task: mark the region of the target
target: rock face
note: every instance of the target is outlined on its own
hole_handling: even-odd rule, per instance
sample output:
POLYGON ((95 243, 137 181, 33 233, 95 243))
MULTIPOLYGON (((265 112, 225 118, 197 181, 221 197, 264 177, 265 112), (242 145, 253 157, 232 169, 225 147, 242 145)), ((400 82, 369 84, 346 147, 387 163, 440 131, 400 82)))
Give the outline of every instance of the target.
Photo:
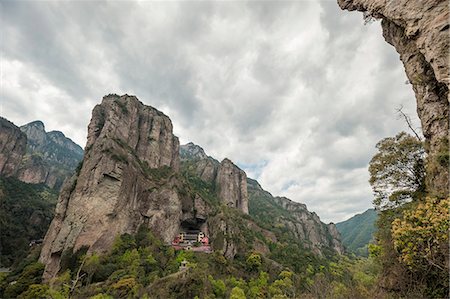
POLYGON ((81 147, 76 144, 62 133, 57 131, 45 132, 44 124, 40 121, 31 122, 19 128, 5 119, 0 119, 0 133, 2 137, 0 142, 6 142, 1 144, 0 173, 5 176, 13 176, 24 182, 37 184, 42 183, 50 187, 59 190, 65 179, 72 175, 83 156, 83 151, 81 147))
POLYGON ((0 117, 0 174, 6 176, 14 176, 19 168, 23 157, 26 151, 26 147, 27 139, 25 134, 21 132, 19 128, 12 123, 5 119, 0 117))
POLYGON ((227 257, 232 257, 238 250, 239 244, 232 239, 238 239, 240 232, 240 227, 249 227, 253 231, 261 231, 269 239, 277 240, 272 231, 276 226, 280 226, 288 230, 292 237, 302 243, 302 245, 317 254, 322 254, 327 250, 340 254, 345 252, 340 240, 340 235, 334 224, 323 224, 317 215, 308 211, 306 205, 294 202, 284 197, 274 197, 268 192, 262 189, 258 182, 247 178, 246 174, 228 159, 224 159, 221 163, 206 154, 200 146, 190 143, 180 147, 180 155, 183 166, 191 168, 200 179, 213 185, 221 203, 239 210, 253 217, 257 222, 256 224, 250 221, 244 221, 236 219, 230 221, 230 215, 219 214, 208 220, 212 239, 216 243, 216 247, 222 250, 227 257), (222 234, 235 237, 227 238, 222 234), (240 221, 240 225, 235 224, 240 221))
POLYGON ((449 101, 448 94, 450 81, 448 57, 449 53, 450 28, 449 19, 449 7, 447 1, 433 0, 400 0, 396 1, 376 0, 338 0, 339 7, 350 11, 357 10, 375 18, 382 19, 381 23, 385 40, 395 47, 405 68, 406 73, 415 93, 417 104, 417 111, 422 124, 423 133, 426 139, 429 154, 427 166, 427 184, 429 191, 439 196, 447 196, 449 192, 448 144, 449 124, 449 101))
POLYGON ((179 167, 179 145, 178 138, 172 134, 172 124, 169 118, 161 112, 151 107, 143 105, 136 97, 125 95, 120 97, 116 95, 110 95, 103 98, 102 103, 94 108, 88 130, 88 139, 83 164, 78 174, 72 178, 71 182, 66 183, 59 197, 54 218, 46 235, 40 259, 46 265, 44 278, 52 277, 59 271, 61 258, 65 252, 72 253, 84 248, 91 252, 103 252, 109 250, 117 235, 136 232, 140 225, 145 225, 165 241, 170 242, 179 232, 181 222, 188 219, 202 221, 206 208, 200 197, 191 198, 187 192, 180 192, 184 187, 177 178, 179 167))
POLYGON ((245 172, 238 167, 230 160, 226 158, 220 163, 215 159, 207 155, 201 147, 192 143, 189 143, 180 147, 180 156, 182 161, 190 161, 194 163, 195 171, 200 178, 205 181, 214 184, 218 193, 218 196, 221 202, 230 207, 236 208, 248 215, 248 205, 247 178, 245 172))
POLYGON ((323 254, 326 249, 331 250, 339 254, 343 254, 344 250, 339 233, 333 223, 327 224, 322 222, 316 213, 308 211, 306 205, 296 202, 284 197, 274 197, 268 192, 262 189, 258 182, 248 178, 248 190, 250 201, 250 215, 254 217, 258 222, 266 228, 270 228, 287 229, 293 238, 298 240, 303 246, 310 249, 317 254, 323 254))
MULTIPOLYGON (((275 233, 258 225, 248 214, 247 179, 245 173, 226 158, 220 163, 204 153, 203 149, 192 144, 180 147, 177 137, 173 135, 171 120, 160 111, 143 104, 134 96, 108 95, 94 108, 88 130, 88 139, 82 165, 71 179, 66 182, 59 196, 54 218, 45 237, 39 261, 45 264, 44 279, 48 279, 56 275, 67 258, 76 253, 106 252, 110 250, 116 237, 125 233, 135 234, 141 226, 146 226, 166 243, 170 243, 181 231, 199 229, 211 237, 212 249, 222 251, 227 258, 232 258, 240 252, 244 253, 253 250, 263 253, 271 252, 267 242, 278 242, 275 233)), ((304 238, 314 237, 315 228, 311 226, 304 238)), ((319 230, 327 234, 327 226, 323 224, 319 230)), ((317 215, 313 214, 312 221, 320 222, 317 215)), ((33 134, 38 140, 39 134, 33 134)))
POLYGON ((224 159, 220 164, 217 173, 216 180, 216 184, 218 192, 219 198, 223 202, 228 206, 237 208, 246 214, 248 214, 248 203, 247 182, 247 178, 245 172, 232 163, 229 159, 224 159))
POLYGON ((21 131, 25 133, 27 137, 27 152, 22 160, 22 164, 16 175, 18 179, 24 182, 37 184, 42 183, 52 188, 59 190, 66 179, 72 175, 83 157, 83 151, 81 147, 65 136, 62 132, 56 131, 46 132, 44 125, 41 121, 35 121, 20 127, 21 131))
POLYGON ((207 159, 208 157, 203 149, 199 146, 191 142, 188 143, 180 146, 180 158, 185 161, 188 160, 200 160, 207 159))

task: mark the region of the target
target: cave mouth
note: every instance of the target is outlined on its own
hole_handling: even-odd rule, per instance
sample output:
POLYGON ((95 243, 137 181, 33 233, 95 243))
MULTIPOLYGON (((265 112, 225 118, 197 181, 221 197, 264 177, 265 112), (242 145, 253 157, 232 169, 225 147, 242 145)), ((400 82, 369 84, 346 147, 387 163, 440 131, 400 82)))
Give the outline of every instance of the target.
POLYGON ((205 229, 206 219, 198 218, 190 218, 192 219, 188 219, 181 221, 180 227, 183 232, 190 233, 198 233, 205 229))

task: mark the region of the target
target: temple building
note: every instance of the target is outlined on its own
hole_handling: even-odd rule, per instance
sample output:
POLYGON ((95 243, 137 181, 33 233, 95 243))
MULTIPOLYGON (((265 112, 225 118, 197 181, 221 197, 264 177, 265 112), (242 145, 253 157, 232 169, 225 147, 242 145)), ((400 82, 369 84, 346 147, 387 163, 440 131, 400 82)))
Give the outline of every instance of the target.
POLYGON ((196 252, 200 252, 211 253, 212 251, 209 242, 209 238, 205 234, 205 233, 199 230, 188 230, 180 233, 172 242, 172 247, 176 250, 191 250, 196 252))

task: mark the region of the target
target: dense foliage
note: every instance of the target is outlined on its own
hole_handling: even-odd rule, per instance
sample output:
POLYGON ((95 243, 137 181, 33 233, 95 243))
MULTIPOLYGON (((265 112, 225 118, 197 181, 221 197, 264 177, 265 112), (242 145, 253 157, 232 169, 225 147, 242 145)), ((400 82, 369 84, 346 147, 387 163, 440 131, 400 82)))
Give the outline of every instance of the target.
POLYGON ((425 152, 423 142, 404 132, 402 132, 394 137, 389 137, 382 140, 376 145, 378 151, 371 161, 369 167, 370 177, 369 181, 375 194, 374 205, 380 209, 394 208, 406 202, 410 201, 421 192, 425 192, 425 169, 424 164, 425 152))
POLYGON ((31 241, 43 238, 50 223, 53 217, 53 212, 56 204, 57 194, 54 190, 49 188, 42 184, 37 185, 24 183, 14 178, 10 178, 0 177, 0 267, 7 267, 26 256, 29 249, 29 245, 31 241))
POLYGON ((443 285, 433 287, 448 287, 449 259, 449 226, 450 222, 449 215, 449 205, 450 199, 443 200, 427 197, 411 207, 410 209, 405 210, 401 218, 396 218, 392 223, 392 235, 394 247, 398 254, 400 262, 408 267, 412 271, 423 273, 427 273, 427 279, 433 278, 434 282, 443 283, 443 285))
MULTIPOLYGON (((226 258, 220 249, 211 254, 176 251, 156 237, 147 228, 141 227, 136 235, 123 235, 118 237, 110 252, 102 255, 96 254, 87 255, 84 247, 77 252, 67 251, 63 253, 60 272, 57 277, 47 283, 42 283, 41 278, 44 265, 36 263, 37 255, 29 257, 28 264, 6 276, 0 284, 0 297, 37 298, 221 298, 276 298, 315 297, 319 296, 331 298, 356 296, 362 298, 370 298, 376 271, 371 260, 355 260, 331 255, 327 258, 316 255, 291 236, 287 228, 274 226, 269 215, 273 213, 283 213, 283 217, 290 216, 278 206, 276 212, 264 206, 256 218, 219 204, 214 185, 206 183, 194 175, 190 163, 183 163, 180 178, 183 182, 179 191, 189 197, 199 193, 213 207, 209 217, 214 227, 223 222, 227 226, 227 235, 216 231, 212 240, 214 248, 222 248, 225 241, 236 245, 238 254, 232 259, 226 258), (188 270, 180 270, 180 263, 187 260, 188 270), (266 228, 270 233, 264 232, 266 228)), ((149 176, 163 178, 173 173, 157 173, 153 169, 149 176)), ((261 201, 267 200, 262 196, 261 201)), ((270 200, 267 205, 273 204, 270 200)))
POLYGON ((343 298, 371 298, 374 294, 372 290, 375 281, 376 265, 370 260, 351 260, 344 257, 318 265, 309 264, 297 271, 278 265, 257 252, 250 252, 241 258, 232 260, 226 259, 218 252, 212 254, 196 253, 189 251, 174 251, 170 246, 166 246, 147 229, 141 227, 136 235, 123 235, 117 238, 111 251, 103 255, 75 254, 76 260, 70 268, 62 268, 58 276, 45 285, 41 280, 43 265, 36 262, 37 254, 33 253, 22 264, 19 269, 6 277, 0 278, 0 297, 9 298, 163 298, 343 298), (187 261, 188 269, 180 269, 181 261, 187 261))
POLYGON ((377 285, 391 296, 410 298, 443 298, 448 296, 449 292, 448 274, 449 270, 449 247, 448 242, 449 220, 449 199, 427 196, 424 182, 426 178, 423 171, 423 149, 419 140, 404 133, 400 133, 394 138, 387 138, 381 141, 377 147, 379 151, 372 160, 370 165, 371 183, 376 195, 375 204, 381 211, 377 223, 376 244, 369 246, 370 251, 381 268, 381 274, 377 285))
POLYGON ((341 235, 341 239, 344 245, 348 251, 355 254, 359 256, 368 256, 368 244, 372 241, 376 228, 375 223, 377 219, 377 212, 373 209, 369 209, 362 214, 358 214, 345 221, 336 224, 336 226, 341 235))

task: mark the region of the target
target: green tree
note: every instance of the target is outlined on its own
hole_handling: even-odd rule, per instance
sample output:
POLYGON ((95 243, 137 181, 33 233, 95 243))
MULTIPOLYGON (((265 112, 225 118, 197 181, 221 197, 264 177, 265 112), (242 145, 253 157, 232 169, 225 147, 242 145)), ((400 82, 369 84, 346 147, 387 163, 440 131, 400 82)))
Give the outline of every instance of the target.
POLYGON ((248 258, 247 257, 246 264, 247 268, 251 271, 259 270, 262 264, 261 256, 257 253, 251 253, 248 258))
POLYGON ((213 290, 214 293, 217 298, 224 298, 225 296, 226 290, 226 286, 222 279, 215 280, 210 274, 208 277, 208 279, 212 286, 213 290))
MULTIPOLYGON (((399 260, 411 268, 411 269, 420 270, 428 273, 433 270, 437 272, 448 273, 449 271, 448 261, 449 243, 449 234, 448 236, 450 222, 449 217, 449 205, 450 199, 438 200, 440 199, 427 197, 424 202, 420 202, 415 209, 404 211, 402 219, 398 218, 393 221, 392 226, 392 235, 395 248, 400 255, 399 260)), ((448 275, 445 275, 445 281, 448 275)))
POLYGON ((234 287, 231 292, 230 297, 230 299, 246 299, 246 297, 244 291, 240 288, 238 287, 234 287))
POLYGON ((416 138, 402 131, 394 137, 389 137, 382 140, 376 145, 378 151, 370 162, 369 167, 370 177, 369 181, 375 194, 374 205, 382 210, 398 207, 404 203, 410 201, 419 194, 425 191, 425 170, 424 165, 425 151, 422 142, 416 138))

